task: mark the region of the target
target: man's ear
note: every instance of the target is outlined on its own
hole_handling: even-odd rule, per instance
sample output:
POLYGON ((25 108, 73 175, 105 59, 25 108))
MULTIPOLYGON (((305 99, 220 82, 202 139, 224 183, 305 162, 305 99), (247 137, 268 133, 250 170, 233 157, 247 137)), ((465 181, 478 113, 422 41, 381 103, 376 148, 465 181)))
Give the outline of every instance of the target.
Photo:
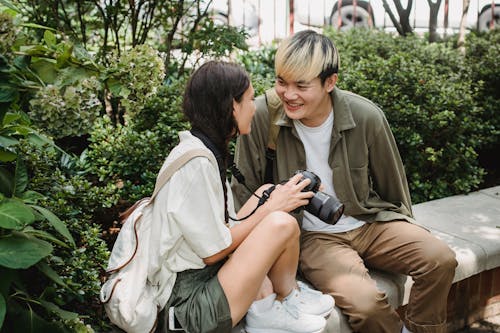
POLYGON ((328 93, 330 93, 334 88, 336 84, 338 78, 338 74, 336 73, 335 73, 330 76, 326 78, 324 86, 328 93))

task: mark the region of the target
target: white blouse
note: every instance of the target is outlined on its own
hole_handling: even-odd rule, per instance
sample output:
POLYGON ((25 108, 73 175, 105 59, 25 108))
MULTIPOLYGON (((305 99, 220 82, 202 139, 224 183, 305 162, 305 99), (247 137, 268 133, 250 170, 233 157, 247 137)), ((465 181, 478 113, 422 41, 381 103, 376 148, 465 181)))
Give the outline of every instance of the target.
MULTIPOLYGON (((156 266, 152 265, 150 276, 153 284, 157 284, 163 289, 160 293, 166 302, 175 283, 176 272, 192 269, 200 269, 206 266, 202 259, 215 254, 228 247, 232 242, 230 230, 224 221, 224 195, 217 165, 206 157, 195 157, 178 170, 158 193, 153 206, 153 218, 162 223, 154 223, 151 232, 151 253, 157 253, 161 256, 156 266)), ((162 166, 161 171, 165 169, 172 161, 188 150, 199 148, 208 150, 202 142, 187 131, 179 133, 180 143, 171 152, 162 166)), ((235 215, 233 202, 228 202, 228 209, 231 216, 235 215)), ((228 201, 232 201, 231 187, 227 185, 228 201)))

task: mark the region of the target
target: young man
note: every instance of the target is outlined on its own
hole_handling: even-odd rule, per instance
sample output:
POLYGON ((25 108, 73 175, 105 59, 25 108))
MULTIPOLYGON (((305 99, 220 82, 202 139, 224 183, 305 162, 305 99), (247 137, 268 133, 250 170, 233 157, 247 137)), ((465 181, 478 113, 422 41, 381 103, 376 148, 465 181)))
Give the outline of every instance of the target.
MULTIPOLYGON (((302 230, 300 268, 305 277, 318 289, 334 296, 336 303, 347 317, 353 331, 374 333, 419 332, 446 332, 446 301, 457 263, 454 254, 447 245, 413 222, 410 196, 404 169, 393 135, 382 110, 368 99, 336 88, 339 59, 336 48, 328 38, 313 31, 302 31, 283 41, 278 48, 275 60, 276 83, 275 91, 279 99, 277 114, 270 117, 266 100, 259 96, 250 135, 238 137, 235 162, 246 179, 246 184, 252 192, 267 181, 277 183, 290 177, 297 170, 308 170, 317 174, 322 180, 323 191, 339 199, 345 206, 344 216, 335 224, 328 224, 305 211, 301 220, 302 230), (404 323, 368 274, 367 267, 409 275, 414 281, 404 323), (278 129, 271 180, 265 178, 269 128, 278 129)), ((234 180, 233 188, 239 201, 244 202, 252 194, 246 187, 234 180)))

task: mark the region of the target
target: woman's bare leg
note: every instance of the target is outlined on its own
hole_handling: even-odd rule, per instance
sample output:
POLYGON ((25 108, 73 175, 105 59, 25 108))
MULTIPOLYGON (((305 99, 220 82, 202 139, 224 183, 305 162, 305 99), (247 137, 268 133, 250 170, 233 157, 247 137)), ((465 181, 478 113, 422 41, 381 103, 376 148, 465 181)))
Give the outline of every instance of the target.
POLYGON ((279 299, 287 296, 296 285, 296 275, 299 251, 299 236, 300 232, 297 221, 287 213, 278 211, 270 214, 263 219, 240 245, 218 272, 218 277, 226 296, 230 307, 233 325, 237 324, 246 313, 251 304, 255 299, 267 274, 279 299))
POLYGON ((274 291, 272 283, 268 276, 265 276, 260 288, 257 293, 255 300, 260 300, 265 298, 273 293, 274 293, 274 291))

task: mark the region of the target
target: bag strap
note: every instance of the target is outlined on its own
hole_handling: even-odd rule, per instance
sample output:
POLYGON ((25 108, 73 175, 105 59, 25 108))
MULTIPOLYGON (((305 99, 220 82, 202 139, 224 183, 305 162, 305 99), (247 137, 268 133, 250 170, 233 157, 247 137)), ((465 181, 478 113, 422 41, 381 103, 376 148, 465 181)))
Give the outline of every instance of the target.
POLYGON ((184 153, 176 159, 158 176, 152 196, 148 198, 147 197, 140 200, 119 215, 120 219, 123 223, 133 212, 144 200, 149 199, 148 205, 152 203, 154 199, 160 190, 178 169, 179 169, 186 163, 195 157, 206 157, 210 159, 214 163, 213 158, 207 150, 199 148, 195 148, 184 153))
POLYGON ((178 169, 179 169, 185 164, 192 159, 196 157, 206 157, 211 160, 214 158, 210 154, 207 150, 200 148, 196 148, 198 149, 193 149, 183 153, 180 157, 176 159, 158 176, 153 193, 150 199, 150 203, 152 202, 160 190, 178 169))
MULTIPOLYGON (((193 149, 186 152, 176 159, 158 176, 153 194, 150 198, 146 197, 138 201, 124 212, 120 216, 122 223, 129 217, 140 204, 149 199, 147 206, 151 204, 159 191, 166 183, 171 178, 174 173, 190 160, 196 157, 207 157, 214 164, 213 158, 207 150, 199 148, 193 149)), ((110 275, 120 270, 129 264, 135 256, 138 248, 139 238, 137 228, 137 223, 142 214, 133 221, 134 234, 136 242, 134 250, 130 258, 123 264, 118 267, 106 271, 106 275, 110 275)), ((111 294, 112 295, 114 288, 114 286, 111 294)), ((108 300, 111 298, 111 295, 108 300)))
POLYGON ((279 134, 280 126, 275 124, 279 119, 281 115, 278 111, 281 107, 282 103, 276 92, 274 88, 272 88, 265 91, 265 97, 268 110, 269 114, 269 123, 268 144, 268 148, 273 150, 277 150, 276 149, 277 138, 279 134))
POLYGON ((276 125, 276 123, 280 116, 279 110, 282 104, 280 99, 277 94, 274 88, 271 88, 265 91, 265 98, 269 116, 268 146, 267 146, 265 155, 266 161, 265 176, 264 183, 274 183, 273 178, 273 174, 274 162, 276 158, 276 151, 277 139, 279 134, 280 126, 276 125))

